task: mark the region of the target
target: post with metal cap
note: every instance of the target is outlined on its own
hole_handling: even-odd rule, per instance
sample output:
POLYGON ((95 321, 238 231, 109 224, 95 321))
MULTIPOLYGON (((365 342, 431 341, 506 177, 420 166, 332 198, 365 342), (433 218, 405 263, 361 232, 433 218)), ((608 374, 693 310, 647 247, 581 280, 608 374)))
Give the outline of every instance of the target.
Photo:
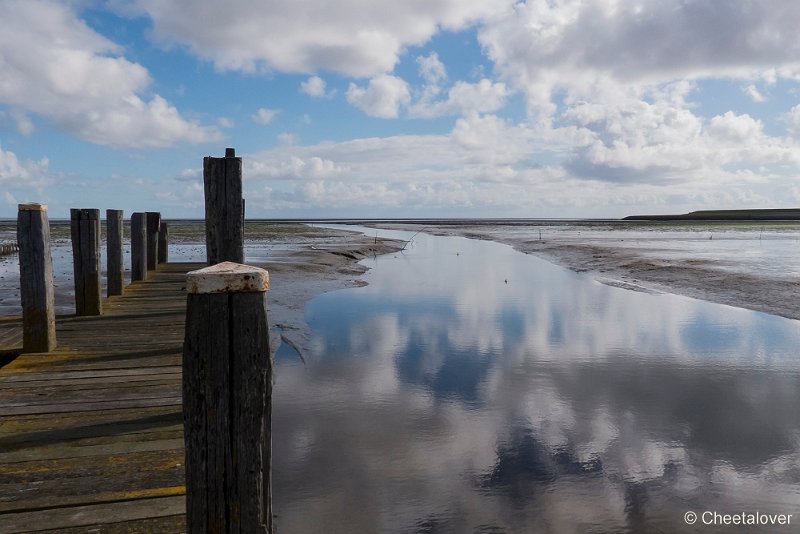
POLYGON ((20 282, 20 292, 23 320, 23 351, 29 353, 49 352, 55 349, 56 341, 52 260, 50 245, 50 229, 46 205, 32 203, 18 205, 17 240, 19 248, 20 282))
POLYGON ((145 215, 146 220, 147 248, 147 270, 156 270, 158 262, 159 238, 159 233, 161 221, 161 216, 159 212, 146 212, 145 215))
POLYGON ((141 212, 134 212, 131 217, 131 282, 147 280, 147 243, 145 219, 145 214, 141 212))
POLYGON ((168 263, 168 244, 169 232, 167 223, 163 221, 160 222, 158 241, 158 263, 168 263))
POLYGON ((106 209, 107 260, 107 296, 121 295, 123 291, 124 272, 123 251, 123 210, 106 209))
POLYGON ((234 148, 226 148, 225 158, 204 157, 204 170, 205 211, 206 229, 207 260, 209 265, 227 261, 242 263, 244 259, 243 211, 242 186, 242 158, 236 157, 234 148))
POLYGON ((228 533, 239 532, 268 534, 272 532, 271 495, 271 411, 272 373, 266 305, 266 292, 269 288, 269 278, 266 270, 230 262, 224 262, 187 274, 187 309, 183 358, 183 399, 186 482, 187 529, 190 534, 212 532, 228 533))
POLYGON ((74 275, 76 315, 83 316, 100 315, 102 311, 100 275, 101 271, 100 262, 100 218, 99 209, 71 209, 71 218, 70 222, 73 256, 73 269, 74 275))

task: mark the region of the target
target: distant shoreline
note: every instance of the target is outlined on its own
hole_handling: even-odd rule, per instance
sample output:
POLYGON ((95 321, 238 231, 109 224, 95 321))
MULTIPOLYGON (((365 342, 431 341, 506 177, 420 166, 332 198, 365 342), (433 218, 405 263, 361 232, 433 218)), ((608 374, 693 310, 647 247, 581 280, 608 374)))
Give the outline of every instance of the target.
POLYGON ((684 214, 650 215, 634 215, 623 217, 622 221, 741 221, 793 221, 800 220, 800 208, 793 208, 789 209, 757 209, 735 210, 707 210, 695 211, 684 214))

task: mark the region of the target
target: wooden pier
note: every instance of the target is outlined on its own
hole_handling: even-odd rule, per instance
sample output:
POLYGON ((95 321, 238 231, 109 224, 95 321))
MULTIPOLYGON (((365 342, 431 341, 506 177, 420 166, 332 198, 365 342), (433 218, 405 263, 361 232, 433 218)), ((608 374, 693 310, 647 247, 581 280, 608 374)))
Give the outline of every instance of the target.
MULTIPOLYGON (((0 533, 31 532, 161 532, 185 532, 184 442, 181 397, 181 370, 186 308, 186 273, 205 265, 168 262, 149 274, 147 280, 133 283, 119 296, 110 297, 102 302, 103 316, 59 317, 57 323, 57 348, 52 352, 22 354, 0 370, 0 533)), ((22 349, 21 320, 0 318, 0 355, 22 349)))

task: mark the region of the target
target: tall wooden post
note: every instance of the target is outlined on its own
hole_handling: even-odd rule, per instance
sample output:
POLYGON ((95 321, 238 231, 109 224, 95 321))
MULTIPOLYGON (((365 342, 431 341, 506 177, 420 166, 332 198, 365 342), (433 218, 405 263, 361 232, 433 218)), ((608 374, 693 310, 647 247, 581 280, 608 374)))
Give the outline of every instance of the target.
POLYGON ((158 263, 168 263, 168 245, 169 233, 168 226, 166 222, 162 221, 159 228, 158 247, 158 263))
POLYGON ((23 351, 30 353, 48 352, 55 349, 56 341, 52 260, 50 245, 50 229, 46 205, 33 203, 18 205, 17 241, 19 248, 20 280, 20 291, 23 320, 23 351))
POLYGON ((240 157, 235 157, 235 150, 228 147, 224 158, 204 157, 204 178, 207 260, 210 266, 225 261, 243 263, 244 255, 242 181, 242 161, 240 157))
POLYGON ((137 281, 146 280, 147 276, 147 246, 146 227, 144 217, 144 213, 140 212, 132 213, 131 220, 131 282, 137 281))
POLYGON ((123 210, 106 209, 107 258, 107 296, 121 295, 123 291, 124 270, 123 253, 123 210))
POLYGON ((76 315, 80 316, 93 315, 100 315, 102 311, 101 298, 100 269, 100 220, 99 209, 71 209, 71 235, 72 241, 76 315))
POLYGON ((158 243, 161 215, 157 212, 145 212, 147 231, 147 270, 156 270, 158 262, 158 243))
POLYGON ((272 375, 266 305, 266 292, 269 287, 268 272, 262 269, 228 262, 187 273, 187 309, 183 358, 183 400, 186 471, 187 530, 190 534, 211 532, 228 533, 272 533, 271 497, 271 409, 272 375))

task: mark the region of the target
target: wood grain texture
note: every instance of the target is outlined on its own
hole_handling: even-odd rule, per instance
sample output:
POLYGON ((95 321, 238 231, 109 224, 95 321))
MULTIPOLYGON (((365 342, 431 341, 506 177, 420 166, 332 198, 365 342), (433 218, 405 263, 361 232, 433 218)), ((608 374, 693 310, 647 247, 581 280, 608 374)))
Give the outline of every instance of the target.
POLYGON ((225 261, 240 263, 244 261, 243 231, 244 209, 242 198, 242 159, 237 157, 227 157, 223 158, 205 157, 204 162, 204 178, 207 258, 210 265, 225 261))
POLYGON ((147 270, 151 271, 156 269, 159 262, 158 256, 159 244, 159 233, 161 221, 161 214, 158 212, 145 212, 145 216, 147 248, 147 270))
POLYGON ((56 335, 54 305, 54 294, 52 260, 50 246, 50 230, 47 210, 20 210, 18 215, 17 240, 19 247, 20 279, 20 292, 23 320, 23 351, 33 353, 52 351, 56 346, 56 335))
POLYGON ((106 299, 102 316, 60 318, 57 328, 60 344, 57 351, 21 355, 0 369, 0 495, 0 532, 185 532, 185 474, 181 368, 186 310, 185 274, 204 265, 172 263, 163 265, 147 281, 124 288, 123 295, 106 299))
POLYGON ((134 212, 131 217, 131 282, 147 280, 147 232, 145 218, 145 214, 141 212, 134 212))
POLYGON ((189 533, 212 532, 271 532, 270 451, 270 409, 272 364, 269 353, 268 332, 264 292, 227 294, 221 293, 189 294, 187 298, 186 336, 184 342, 183 369, 183 390, 186 452, 187 528, 189 533))
POLYGON ((168 225, 165 221, 161 221, 159 229, 158 246, 158 263, 167 263, 169 260, 168 250, 169 232, 168 225))
POLYGON ((123 210, 106 209, 107 258, 107 296, 109 297, 122 294, 124 283, 123 238, 123 210))

